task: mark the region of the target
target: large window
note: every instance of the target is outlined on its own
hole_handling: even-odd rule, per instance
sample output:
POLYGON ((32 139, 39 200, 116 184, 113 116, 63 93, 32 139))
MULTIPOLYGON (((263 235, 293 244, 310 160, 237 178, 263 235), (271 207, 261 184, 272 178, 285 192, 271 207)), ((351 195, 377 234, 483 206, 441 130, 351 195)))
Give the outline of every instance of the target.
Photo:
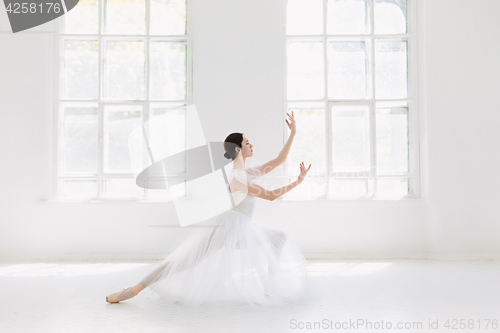
MULTIPOLYGON (((285 112, 294 112, 299 128, 286 167, 287 176, 291 182, 299 175, 299 163, 303 160, 307 167, 312 162, 312 167, 302 185, 286 195, 285 199, 298 200, 324 198, 339 199, 384 198, 389 199, 418 197, 418 156, 416 86, 416 52, 415 1, 407 0, 287 0, 286 50, 286 91, 285 112)), ((290 130, 285 126, 287 136, 290 130)))
POLYGON ((131 131, 157 116, 170 112, 177 113, 175 124, 166 124, 165 133, 183 135, 185 129, 185 106, 191 104, 191 43, 188 26, 186 0, 80 0, 77 6, 61 18, 57 36, 58 84, 55 151, 56 162, 54 187, 56 200, 74 200, 91 199, 104 200, 129 199, 162 200, 166 192, 143 189, 135 184, 129 152, 128 138, 131 131))

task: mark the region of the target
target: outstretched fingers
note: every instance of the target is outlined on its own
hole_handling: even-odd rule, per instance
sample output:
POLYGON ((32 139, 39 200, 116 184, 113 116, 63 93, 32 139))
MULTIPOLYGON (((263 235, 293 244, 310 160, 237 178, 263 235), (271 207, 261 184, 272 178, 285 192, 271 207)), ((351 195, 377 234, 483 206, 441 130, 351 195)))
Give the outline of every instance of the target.
POLYGON ((309 171, 312 164, 311 163, 307 169, 305 169, 305 167, 304 162, 302 162, 301 161, 300 166, 301 171, 307 171, 305 172, 309 171))

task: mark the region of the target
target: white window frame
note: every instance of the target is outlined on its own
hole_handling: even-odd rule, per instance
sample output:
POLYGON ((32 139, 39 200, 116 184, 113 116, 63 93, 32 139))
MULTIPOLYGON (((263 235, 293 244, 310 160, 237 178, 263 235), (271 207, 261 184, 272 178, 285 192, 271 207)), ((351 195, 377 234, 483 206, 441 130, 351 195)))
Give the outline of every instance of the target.
MULTIPOLYGON (((325 150, 327 167, 325 177, 325 195, 312 200, 325 200, 342 201, 367 200, 420 199, 419 133, 418 76, 418 54, 417 15, 418 9, 416 0, 408 0, 407 29, 407 34, 374 35, 374 0, 368 0, 368 12, 371 28, 369 34, 327 35, 327 0, 323 0, 323 33, 316 35, 287 35, 286 28, 287 15, 283 32, 283 67, 284 83, 283 98, 284 114, 286 118, 289 103, 323 103, 325 115, 325 133, 326 141, 325 150), (368 195, 360 197, 349 198, 330 196, 330 180, 334 175, 332 171, 331 113, 330 108, 335 105, 364 105, 369 106, 370 128, 371 135, 370 139, 371 159, 370 177, 373 181, 373 193, 377 193, 376 188, 377 184, 376 179, 386 178, 397 179, 409 179, 409 194, 402 196, 394 197, 375 195, 368 195), (371 74, 370 80, 371 98, 346 100, 336 99, 328 99, 328 75, 327 40, 333 39, 351 38, 355 39, 366 38, 371 44, 369 57, 371 74), (375 108, 376 102, 408 102, 408 119, 409 171, 400 175, 376 175, 376 155, 375 108), (323 41, 324 79, 325 98, 312 100, 288 100, 287 93, 287 43, 291 41, 323 41), (376 99, 375 92, 375 39, 407 39, 408 43, 407 59, 408 65, 408 97, 403 99, 376 99)), ((289 128, 283 124, 283 145, 288 138, 289 128)), ((288 163, 285 163, 285 179, 289 177, 288 163)), ((280 198, 285 201, 305 201, 296 199, 280 198)), ((338 179, 361 179, 359 178, 344 178, 338 179)))
MULTIPOLYGON (((190 0, 186 0, 186 34, 181 36, 177 35, 149 35, 151 5, 150 0, 146 0, 146 29, 145 34, 132 35, 128 34, 113 34, 103 33, 103 26, 104 0, 98 0, 99 11, 98 15, 98 34, 78 34, 62 33, 64 22, 62 18, 56 26, 54 36, 55 53, 54 101, 53 120, 53 163, 51 201, 59 202, 110 201, 133 201, 142 202, 169 201, 167 200, 151 200, 148 195, 149 189, 145 189, 144 197, 102 197, 102 179, 134 179, 134 173, 103 173, 103 135, 104 105, 142 105, 142 123, 149 121, 150 107, 159 108, 176 108, 193 104, 193 69, 192 24, 191 20, 192 4, 190 0), (97 105, 98 109, 98 169, 96 175, 72 176, 60 175, 59 160, 60 129, 61 123, 60 114, 64 105, 68 103, 82 105, 97 105), (145 100, 109 100, 103 99, 103 91, 102 76, 104 65, 104 51, 103 44, 104 40, 126 40, 143 41, 145 46, 145 100), (156 101, 150 101, 149 97, 150 59, 150 54, 149 50, 150 42, 155 40, 168 41, 184 41, 187 47, 186 60, 187 71, 186 100, 168 101, 164 100, 156 101), (67 38, 97 40, 99 48, 98 89, 98 100, 64 99, 62 95, 62 85, 64 73, 64 42, 67 38), (71 180, 97 180, 97 195, 91 199, 79 198, 65 200, 59 196, 59 187, 58 183, 60 179, 71 180)), ((185 172, 174 176, 185 178, 185 172)), ((187 185, 185 195, 189 195, 187 185)))

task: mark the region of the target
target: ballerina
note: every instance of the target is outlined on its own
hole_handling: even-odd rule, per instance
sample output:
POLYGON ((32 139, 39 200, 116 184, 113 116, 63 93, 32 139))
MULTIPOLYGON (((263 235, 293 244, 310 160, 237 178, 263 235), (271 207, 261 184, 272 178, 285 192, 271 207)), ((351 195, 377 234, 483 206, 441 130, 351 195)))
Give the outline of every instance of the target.
POLYGON ((232 160, 233 168, 228 174, 228 190, 233 197, 234 207, 228 211, 216 217, 200 223, 208 227, 197 230, 136 285, 125 288, 106 297, 106 302, 115 303, 132 298, 147 287, 167 300, 190 306, 219 302, 226 302, 256 305, 266 307, 293 302, 298 303, 319 297, 318 285, 307 273, 307 262, 295 243, 285 232, 252 219, 256 198, 273 201, 302 183, 311 166, 306 169, 304 163, 300 163, 300 173, 296 181, 275 190, 268 190, 258 185, 258 178, 268 173, 284 163, 287 157, 296 133, 296 122, 292 111, 285 120, 291 132, 289 138, 277 157, 264 164, 254 168, 245 169, 246 158, 253 156, 253 146, 243 133, 231 133, 224 141, 225 157, 232 160))

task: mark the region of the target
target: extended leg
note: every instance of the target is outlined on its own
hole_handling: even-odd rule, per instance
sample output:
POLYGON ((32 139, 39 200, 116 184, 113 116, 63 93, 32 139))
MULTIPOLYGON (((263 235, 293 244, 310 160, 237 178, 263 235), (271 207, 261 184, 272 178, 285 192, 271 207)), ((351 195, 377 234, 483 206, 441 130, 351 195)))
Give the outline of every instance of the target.
MULTIPOLYGON (((223 232, 221 229, 216 227, 211 232, 210 237, 205 241, 204 241, 198 246, 190 250, 188 254, 184 257, 177 270, 182 271, 197 264, 219 250, 220 246, 223 244, 222 241, 216 242, 212 241, 217 237, 223 237, 223 232)), ((134 297, 141 291, 151 284, 168 275, 168 272, 171 268, 172 263, 169 261, 162 263, 150 273, 146 276, 137 284, 124 290, 113 293, 107 296, 106 300, 111 303, 114 303, 134 297)))
MULTIPOLYGON (((180 265, 177 271, 183 271, 201 262, 219 250, 222 243, 222 241, 214 242, 215 237, 221 237, 223 232, 220 228, 215 227, 212 231, 208 240, 197 247, 190 250, 189 254, 185 256, 185 260, 180 265), (217 243, 219 248, 215 248, 214 243, 217 243)), ((141 290, 163 278, 168 275, 172 265, 172 261, 168 261, 161 264, 151 272, 143 278, 139 284, 142 289, 141 290)))

